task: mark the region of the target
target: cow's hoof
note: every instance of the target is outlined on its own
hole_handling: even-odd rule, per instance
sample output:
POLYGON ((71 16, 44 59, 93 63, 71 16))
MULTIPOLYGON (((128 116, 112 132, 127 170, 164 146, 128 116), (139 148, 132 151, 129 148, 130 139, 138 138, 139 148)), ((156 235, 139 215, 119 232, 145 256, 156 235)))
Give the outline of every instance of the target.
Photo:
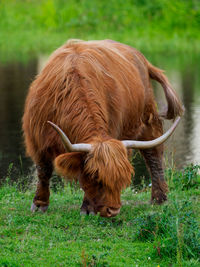
POLYGON ((160 205, 167 201, 167 196, 164 194, 160 195, 159 197, 155 197, 151 199, 151 204, 155 204, 160 205))
POLYGON ((81 210, 80 213, 81 216, 84 216, 88 214, 86 210, 81 210))
POLYGON ((90 215, 95 216, 96 215, 94 211, 92 209, 91 211, 88 209, 81 209, 80 214, 80 215, 87 216, 85 215, 90 215))
POLYGON ((38 206, 34 204, 36 203, 32 203, 31 208, 31 212, 33 212, 33 213, 38 211, 39 210, 44 213, 47 211, 48 207, 48 205, 44 206, 38 206))
POLYGON ((38 207, 33 203, 32 202, 31 208, 31 212, 33 212, 33 213, 37 211, 38 209, 38 207))
POLYGON ((47 211, 48 207, 49 206, 41 206, 40 205, 39 210, 44 213, 47 211))

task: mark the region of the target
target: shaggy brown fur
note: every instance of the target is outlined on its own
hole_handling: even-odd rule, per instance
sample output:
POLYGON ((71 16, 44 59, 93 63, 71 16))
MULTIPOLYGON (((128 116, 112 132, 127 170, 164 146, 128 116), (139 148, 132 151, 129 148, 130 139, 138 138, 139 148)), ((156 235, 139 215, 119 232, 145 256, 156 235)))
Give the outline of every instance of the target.
MULTIPOLYGON (((150 78, 157 80, 163 86, 168 104, 168 110, 162 116, 169 119, 173 119, 178 115, 182 115, 183 109, 179 100, 162 71, 150 64, 140 52, 126 45, 109 40, 101 41, 77 41, 71 40, 53 53, 45 67, 32 84, 27 97, 23 119, 23 128, 27 153, 37 165, 42 167, 55 161, 55 166, 59 173, 68 177, 77 177, 86 193, 86 197, 93 206, 96 211, 100 211, 98 202, 100 198, 101 205, 115 207, 115 199, 119 206, 121 190, 129 184, 133 170, 128 161, 127 154, 120 140, 124 139, 145 140, 152 137, 156 138, 162 134, 162 126, 156 108, 150 78), (72 143, 85 142, 93 144, 93 149, 91 153, 65 153, 64 149, 59 136, 46 121, 51 121, 57 124, 66 134, 72 143), (104 198, 99 197, 99 191, 104 198)), ((37 207, 42 199, 41 194, 39 198, 35 197, 34 202, 37 207)), ((157 160, 160 161, 160 155, 157 160)))
POLYGON ((131 173, 133 173, 133 169, 129 161, 127 156, 127 152, 125 148, 119 140, 111 139, 106 141, 102 142, 102 140, 97 141, 93 143, 93 149, 87 156, 85 162, 85 171, 91 179, 96 179, 98 183, 102 183, 104 186, 109 188, 113 193, 118 192, 130 185, 131 181, 131 173))

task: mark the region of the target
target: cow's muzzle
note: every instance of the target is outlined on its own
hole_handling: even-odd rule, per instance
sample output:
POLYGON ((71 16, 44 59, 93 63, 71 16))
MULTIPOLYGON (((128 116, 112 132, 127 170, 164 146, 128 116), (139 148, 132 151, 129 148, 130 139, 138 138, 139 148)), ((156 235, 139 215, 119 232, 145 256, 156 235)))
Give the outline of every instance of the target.
POLYGON ((102 207, 99 212, 100 214, 100 216, 105 217, 114 217, 119 214, 120 210, 120 208, 103 207, 102 207))

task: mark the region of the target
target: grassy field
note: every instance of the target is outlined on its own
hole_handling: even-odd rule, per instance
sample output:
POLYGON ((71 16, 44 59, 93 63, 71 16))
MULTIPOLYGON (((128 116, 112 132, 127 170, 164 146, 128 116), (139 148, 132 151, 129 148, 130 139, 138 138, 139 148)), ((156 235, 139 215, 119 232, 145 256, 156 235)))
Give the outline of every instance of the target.
POLYGON ((189 166, 182 172, 167 170, 166 175, 170 188, 169 199, 167 203, 161 206, 154 206, 149 204, 150 194, 150 189, 145 187, 140 190, 129 188, 122 194, 123 206, 119 215, 111 219, 102 218, 98 216, 80 216, 79 210, 84 192, 69 185, 52 190, 49 209, 46 214, 30 212, 30 207, 34 193, 32 189, 21 190, 15 185, 6 184, 0 188, 0 266, 100 266, 150 266, 154 267, 161 266, 199 266, 200 238, 199 226, 200 222, 200 199, 199 194, 200 178, 198 174, 199 166, 189 166))
POLYGON ((147 0, 129 0, 125 1, 121 0, 95 0, 91 1, 85 0, 43 0, 39 1, 31 0, 2 0, 0 4, 0 61, 25 60, 36 56, 40 53, 49 53, 62 44, 69 38, 88 39, 112 39, 129 44, 143 51, 149 51, 153 53, 164 52, 170 52, 175 54, 177 51, 188 52, 199 52, 200 48, 199 44, 200 40, 200 2, 196 0, 174 0, 173 2, 169 0, 155 0, 151 1, 147 0))

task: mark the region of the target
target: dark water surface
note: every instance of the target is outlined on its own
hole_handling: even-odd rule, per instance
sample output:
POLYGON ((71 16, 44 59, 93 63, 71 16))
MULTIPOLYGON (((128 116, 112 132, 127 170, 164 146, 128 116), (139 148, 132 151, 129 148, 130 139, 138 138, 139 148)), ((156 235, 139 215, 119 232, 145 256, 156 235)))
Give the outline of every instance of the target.
MULTIPOLYGON (((165 162, 166 166, 172 166, 174 163, 176 167, 181 168, 190 163, 200 163, 200 60, 197 56, 188 54, 189 55, 160 55, 154 56, 150 55, 146 57, 155 65, 165 70, 167 75, 173 86, 177 91, 185 106, 186 110, 185 114, 176 132, 166 144, 166 153, 165 162)), ((0 65, 0 180, 3 181, 7 175, 9 167, 12 165, 11 179, 17 179, 20 175, 30 172, 31 161, 25 157, 21 127, 21 120, 25 98, 29 86, 34 77, 41 69, 46 60, 46 56, 42 56, 35 60, 28 63, 29 64, 16 63, 5 65, 0 65)), ((158 106, 162 106, 165 102, 163 91, 157 83, 154 83, 155 93, 157 100, 158 106)), ((136 167, 138 173, 143 172, 144 168, 143 165, 136 167)), ((167 122, 165 125, 167 129, 171 124, 167 122)), ((135 165, 139 165, 138 160, 135 165)))

